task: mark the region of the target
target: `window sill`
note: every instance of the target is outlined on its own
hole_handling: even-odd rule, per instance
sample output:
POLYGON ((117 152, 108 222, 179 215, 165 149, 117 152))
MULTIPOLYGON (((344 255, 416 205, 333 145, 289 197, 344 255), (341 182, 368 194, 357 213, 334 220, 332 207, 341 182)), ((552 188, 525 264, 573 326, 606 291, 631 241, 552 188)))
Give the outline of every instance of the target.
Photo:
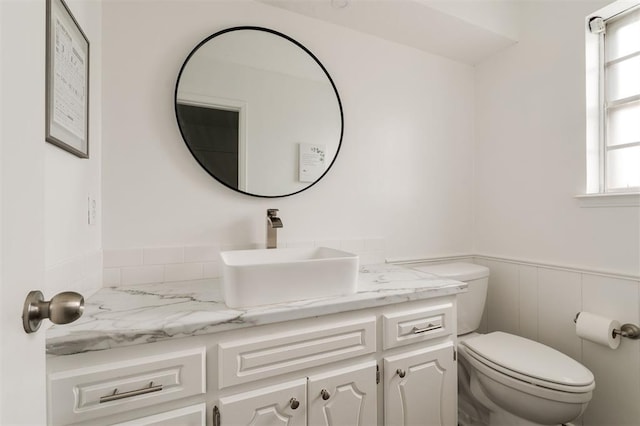
POLYGON ((631 193, 608 193, 588 194, 578 195, 574 197, 578 202, 580 206, 585 208, 604 207, 636 207, 640 206, 640 192, 635 192, 631 193))

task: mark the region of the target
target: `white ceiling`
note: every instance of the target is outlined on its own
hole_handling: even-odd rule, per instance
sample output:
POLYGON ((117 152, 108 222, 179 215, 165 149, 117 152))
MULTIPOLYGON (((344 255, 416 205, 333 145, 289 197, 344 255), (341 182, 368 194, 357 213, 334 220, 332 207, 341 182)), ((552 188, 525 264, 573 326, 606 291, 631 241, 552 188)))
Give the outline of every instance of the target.
POLYGON ((291 0, 257 0, 273 6, 369 34, 468 64, 475 65, 494 53, 515 43, 517 35, 514 20, 517 12, 516 1, 465 0, 291 0))

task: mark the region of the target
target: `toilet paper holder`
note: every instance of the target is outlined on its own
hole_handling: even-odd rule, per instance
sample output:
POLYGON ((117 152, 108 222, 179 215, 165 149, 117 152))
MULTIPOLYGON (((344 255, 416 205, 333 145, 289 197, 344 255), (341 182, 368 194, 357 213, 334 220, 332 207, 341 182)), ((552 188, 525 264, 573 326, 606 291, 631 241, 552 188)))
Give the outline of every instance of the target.
MULTIPOLYGON (((620 326, 620 329, 613 329, 613 337, 619 335, 622 337, 630 338, 635 340, 640 339, 640 327, 634 324, 628 323, 620 326)), ((580 312, 575 314, 574 323, 576 323, 579 316, 580 312)))

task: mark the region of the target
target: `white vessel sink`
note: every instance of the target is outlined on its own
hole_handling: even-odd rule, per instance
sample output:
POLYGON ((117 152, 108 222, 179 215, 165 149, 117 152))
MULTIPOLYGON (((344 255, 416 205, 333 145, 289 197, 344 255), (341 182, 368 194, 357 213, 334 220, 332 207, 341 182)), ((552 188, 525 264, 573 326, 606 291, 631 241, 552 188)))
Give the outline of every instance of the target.
POLYGON ((295 248, 244 250, 221 252, 223 267, 222 285, 225 302, 230 308, 242 308, 323 297, 346 295, 356 293, 358 270, 358 255, 324 247, 317 248, 295 248))

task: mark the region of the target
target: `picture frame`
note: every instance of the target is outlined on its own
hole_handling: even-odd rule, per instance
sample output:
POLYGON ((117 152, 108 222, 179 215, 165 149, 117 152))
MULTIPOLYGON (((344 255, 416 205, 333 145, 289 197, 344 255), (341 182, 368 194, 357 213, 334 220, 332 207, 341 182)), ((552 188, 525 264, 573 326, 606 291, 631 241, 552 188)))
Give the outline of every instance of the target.
POLYGON ((66 4, 63 0, 46 0, 46 123, 45 140, 81 158, 89 158, 89 61, 90 45, 88 39, 66 4))

